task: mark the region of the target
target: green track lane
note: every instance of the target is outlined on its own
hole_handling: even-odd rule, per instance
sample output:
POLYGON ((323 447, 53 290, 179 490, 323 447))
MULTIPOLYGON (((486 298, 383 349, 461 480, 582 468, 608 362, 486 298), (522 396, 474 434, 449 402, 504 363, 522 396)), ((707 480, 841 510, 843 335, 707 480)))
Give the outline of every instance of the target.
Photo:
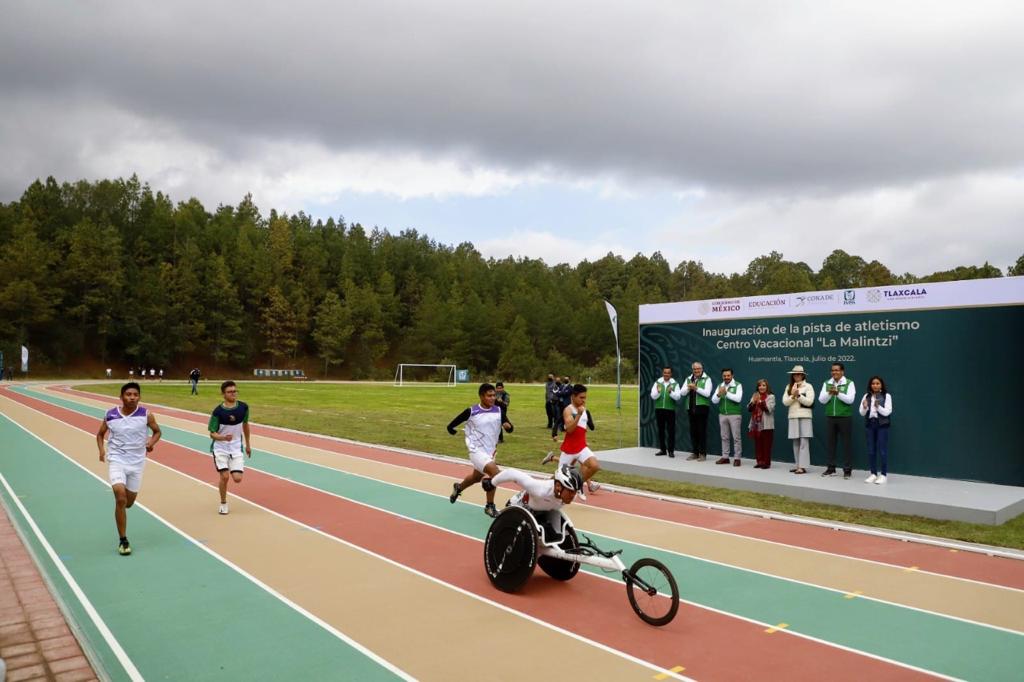
MULTIPOLYGON (((110 488, 0 415, 0 471, 135 666, 147 680, 323 679, 398 680, 394 673, 313 622, 138 507, 129 511, 129 534, 135 551, 129 558, 117 555, 110 488)), ((111 680, 130 678, 42 547, 4 489, 0 487, 12 519, 29 541, 33 552, 89 648, 111 680)))
MULTIPOLYGON (((845 599, 842 593, 665 551, 588 533, 603 549, 623 549, 623 561, 628 565, 645 555, 657 558, 668 566, 678 581, 682 598, 707 607, 772 625, 787 622, 789 631, 950 676, 966 679, 1017 680, 1024 669, 1024 635, 1003 631, 905 607, 863 599, 845 599)), ((473 504, 449 504, 445 495, 441 497, 290 459, 260 449, 249 467, 482 540, 491 521, 473 504)), ((209 438, 163 425, 164 439, 203 453, 209 450, 209 438)), ((35 397, 99 418, 103 411, 49 395, 35 397)))

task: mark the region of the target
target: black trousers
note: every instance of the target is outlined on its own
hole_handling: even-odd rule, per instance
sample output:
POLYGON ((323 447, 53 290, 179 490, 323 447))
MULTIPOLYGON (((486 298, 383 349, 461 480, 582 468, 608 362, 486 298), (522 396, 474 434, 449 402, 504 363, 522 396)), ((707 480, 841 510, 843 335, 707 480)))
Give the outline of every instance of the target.
POLYGON ((836 465, 836 456, 837 440, 842 439, 844 454, 844 471, 852 471, 852 417, 826 417, 826 430, 827 466, 834 469, 836 465))
POLYGON ((705 405, 695 405, 693 409, 688 411, 690 430, 693 452, 695 454, 707 456, 707 426, 710 407, 705 405))
POLYGON ((551 429, 557 419, 558 403, 553 401, 545 401, 545 406, 547 417, 547 428, 551 429))
POLYGON ((658 432, 658 436, 660 451, 665 452, 674 452, 675 448, 676 414, 675 409, 655 409, 658 432))

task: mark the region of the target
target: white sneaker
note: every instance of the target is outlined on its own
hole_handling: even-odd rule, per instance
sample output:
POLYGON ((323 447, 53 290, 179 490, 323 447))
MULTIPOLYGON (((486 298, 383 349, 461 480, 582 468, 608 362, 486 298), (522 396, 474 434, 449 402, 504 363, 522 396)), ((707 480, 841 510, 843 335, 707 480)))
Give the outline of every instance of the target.
POLYGON ((229 512, 228 505, 225 503, 219 506, 219 508, 218 513, 222 515, 227 515, 229 512))
POLYGON ((591 494, 595 492, 601 488, 600 484, 596 482, 590 481, 588 484, 588 490, 591 494))
POLYGON ((871 474, 865 479, 865 483, 873 483, 876 481, 877 477, 875 474, 871 474))
POLYGON ((549 451, 541 461, 541 465, 545 465, 551 462, 555 457, 554 451, 549 451))
POLYGON ((581 501, 585 502, 587 501, 587 497, 583 490, 581 490, 577 492, 577 496, 581 501))
POLYGON ((875 481, 876 484, 885 484, 887 479, 888 478, 884 475, 879 475, 875 481))

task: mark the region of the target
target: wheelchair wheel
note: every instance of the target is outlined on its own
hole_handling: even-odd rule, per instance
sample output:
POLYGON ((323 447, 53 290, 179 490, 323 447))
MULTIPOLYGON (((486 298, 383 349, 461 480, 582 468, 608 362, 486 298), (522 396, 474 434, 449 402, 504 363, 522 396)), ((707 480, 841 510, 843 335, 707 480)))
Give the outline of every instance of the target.
POLYGON ((652 558, 642 558, 631 566, 625 577, 627 595, 631 606, 637 615, 650 625, 663 626, 672 621, 679 609, 679 591, 673 575, 662 563, 652 558))
POLYGON ((537 562, 537 551, 538 541, 536 527, 528 511, 520 507, 511 506, 503 509, 491 525, 487 533, 484 545, 484 559, 485 569, 492 584, 501 591, 512 592, 519 590, 532 574, 537 562))
MULTIPOLYGON (((579 562, 573 562, 542 555, 538 559, 538 564, 545 573, 556 580, 566 581, 572 579, 578 573, 580 566, 579 562)), ((578 540, 574 530, 571 526, 565 525, 565 539, 558 546, 565 551, 570 551, 578 548, 578 540)))

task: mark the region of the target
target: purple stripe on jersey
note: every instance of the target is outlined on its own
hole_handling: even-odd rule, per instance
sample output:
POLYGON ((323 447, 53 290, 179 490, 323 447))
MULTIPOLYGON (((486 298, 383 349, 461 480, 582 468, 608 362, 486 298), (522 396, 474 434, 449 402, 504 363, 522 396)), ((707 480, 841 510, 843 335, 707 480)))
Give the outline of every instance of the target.
POLYGON ((484 413, 500 413, 500 408, 498 405, 494 405, 491 407, 486 409, 479 405, 474 405, 471 409, 471 416, 484 413))
POLYGON ((130 417, 148 417, 148 413, 147 408, 140 406, 130 415, 126 416, 121 413, 120 408, 111 408, 106 414, 105 421, 110 421, 116 419, 120 419, 130 417))

